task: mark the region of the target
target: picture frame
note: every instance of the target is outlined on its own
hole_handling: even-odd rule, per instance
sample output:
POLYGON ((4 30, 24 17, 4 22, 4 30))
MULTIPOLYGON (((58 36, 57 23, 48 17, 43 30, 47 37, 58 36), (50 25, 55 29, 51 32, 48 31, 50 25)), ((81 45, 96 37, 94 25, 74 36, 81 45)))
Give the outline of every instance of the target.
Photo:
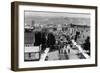
POLYGON ((38 70, 57 69, 63 68, 92 67, 97 66, 97 7, 95 6, 76 5, 64 4, 56 4, 46 3, 26 2, 15 1, 11 3, 11 70, 16 71, 38 70))

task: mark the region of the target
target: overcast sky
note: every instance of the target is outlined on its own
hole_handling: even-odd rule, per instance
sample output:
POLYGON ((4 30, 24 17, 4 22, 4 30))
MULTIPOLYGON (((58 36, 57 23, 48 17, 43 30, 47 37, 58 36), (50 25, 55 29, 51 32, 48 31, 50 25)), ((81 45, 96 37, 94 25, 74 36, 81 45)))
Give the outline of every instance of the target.
POLYGON ((65 24, 74 23, 80 25, 80 24, 83 25, 90 25, 90 14, 86 13, 88 14, 84 13, 86 14, 80 13, 71 13, 59 12, 61 13, 57 12, 41 12, 37 11, 39 12, 35 11, 25 11, 24 15, 25 13, 25 24, 29 24, 28 25, 32 24, 32 20, 33 21, 37 24, 65 24))

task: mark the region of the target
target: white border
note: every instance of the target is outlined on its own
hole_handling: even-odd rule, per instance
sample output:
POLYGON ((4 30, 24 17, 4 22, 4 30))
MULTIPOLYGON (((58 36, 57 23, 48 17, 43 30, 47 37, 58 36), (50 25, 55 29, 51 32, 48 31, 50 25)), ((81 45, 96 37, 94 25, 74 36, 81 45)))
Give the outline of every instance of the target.
POLYGON ((29 68, 33 67, 31 68, 38 67, 43 67, 54 66, 58 66, 67 65, 65 66, 70 65, 75 65, 90 64, 95 64, 95 10, 93 9, 86 9, 72 8, 64 8, 58 7, 60 8, 56 7, 51 7, 37 6, 29 6, 25 5, 27 6, 21 5, 19 5, 19 17, 18 15, 19 19, 19 56, 18 54, 19 60, 18 58, 19 62, 18 60, 19 64, 19 68, 29 68), (81 13, 90 13, 91 15, 91 25, 90 23, 91 29, 91 57, 90 59, 86 59, 82 60, 84 59, 80 60, 69 60, 55 61, 48 61, 38 62, 40 61, 34 62, 24 62, 24 10, 40 11, 50 11, 55 12, 53 11, 58 12, 66 12, 81 13))

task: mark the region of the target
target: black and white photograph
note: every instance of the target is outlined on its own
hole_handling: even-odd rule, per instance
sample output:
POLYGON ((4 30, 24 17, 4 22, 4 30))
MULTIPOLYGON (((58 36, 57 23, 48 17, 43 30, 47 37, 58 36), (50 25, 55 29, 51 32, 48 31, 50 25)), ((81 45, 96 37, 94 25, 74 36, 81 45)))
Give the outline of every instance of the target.
POLYGON ((24 61, 49 61, 64 60, 68 60, 87 59, 91 58, 90 45, 91 44, 90 39, 91 39, 90 32, 90 18, 91 14, 87 13, 80 13, 56 12, 50 12, 32 11, 24 11, 24 45, 24 61))
POLYGON ((97 7, 95 6, 86 6, 78 5, 58 4, 40 3, 22 2, 16 2, 12 3, 12 28, 11 26, 12 32, 12 44, 11 57, 12 63, 11 61, 12 69, 13 70, 17 71, 20 70, 34 70, 53 69, 65 68, 84 67, 88 67, 97 66, 97 7))

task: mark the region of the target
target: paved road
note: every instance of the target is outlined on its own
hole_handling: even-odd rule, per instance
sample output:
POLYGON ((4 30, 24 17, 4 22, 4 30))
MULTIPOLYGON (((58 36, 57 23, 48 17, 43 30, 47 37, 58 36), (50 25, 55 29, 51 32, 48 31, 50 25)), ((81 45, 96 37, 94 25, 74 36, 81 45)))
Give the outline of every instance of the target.
MULTIPOLYGON (((60 53, 59 55, 59 50, 57 50, 50 52, 50 48, 46 48, 46 49, 42 55, 41 53, 41 56, 40 61, 51 60, 65 60, 78 59, 83 59, 91 57, 87 55, 89 54, 84 53, 84 52, 80 45, 77 45, 77 43, 73 41, 72 40, 73 44, 74 45, 78 48, 76 49, 71 49, 73 48, 69 47, 70 52, 68 52, 68 48, 66 49, 65 47, 65 52, 64 53, 60 53)), ((26 47, 25 49, 25 53, 26 52, 39 51, 39 47, 34 47, 34 49, 32 49, 33 47, 28 48, 30 47, 26 47)))

